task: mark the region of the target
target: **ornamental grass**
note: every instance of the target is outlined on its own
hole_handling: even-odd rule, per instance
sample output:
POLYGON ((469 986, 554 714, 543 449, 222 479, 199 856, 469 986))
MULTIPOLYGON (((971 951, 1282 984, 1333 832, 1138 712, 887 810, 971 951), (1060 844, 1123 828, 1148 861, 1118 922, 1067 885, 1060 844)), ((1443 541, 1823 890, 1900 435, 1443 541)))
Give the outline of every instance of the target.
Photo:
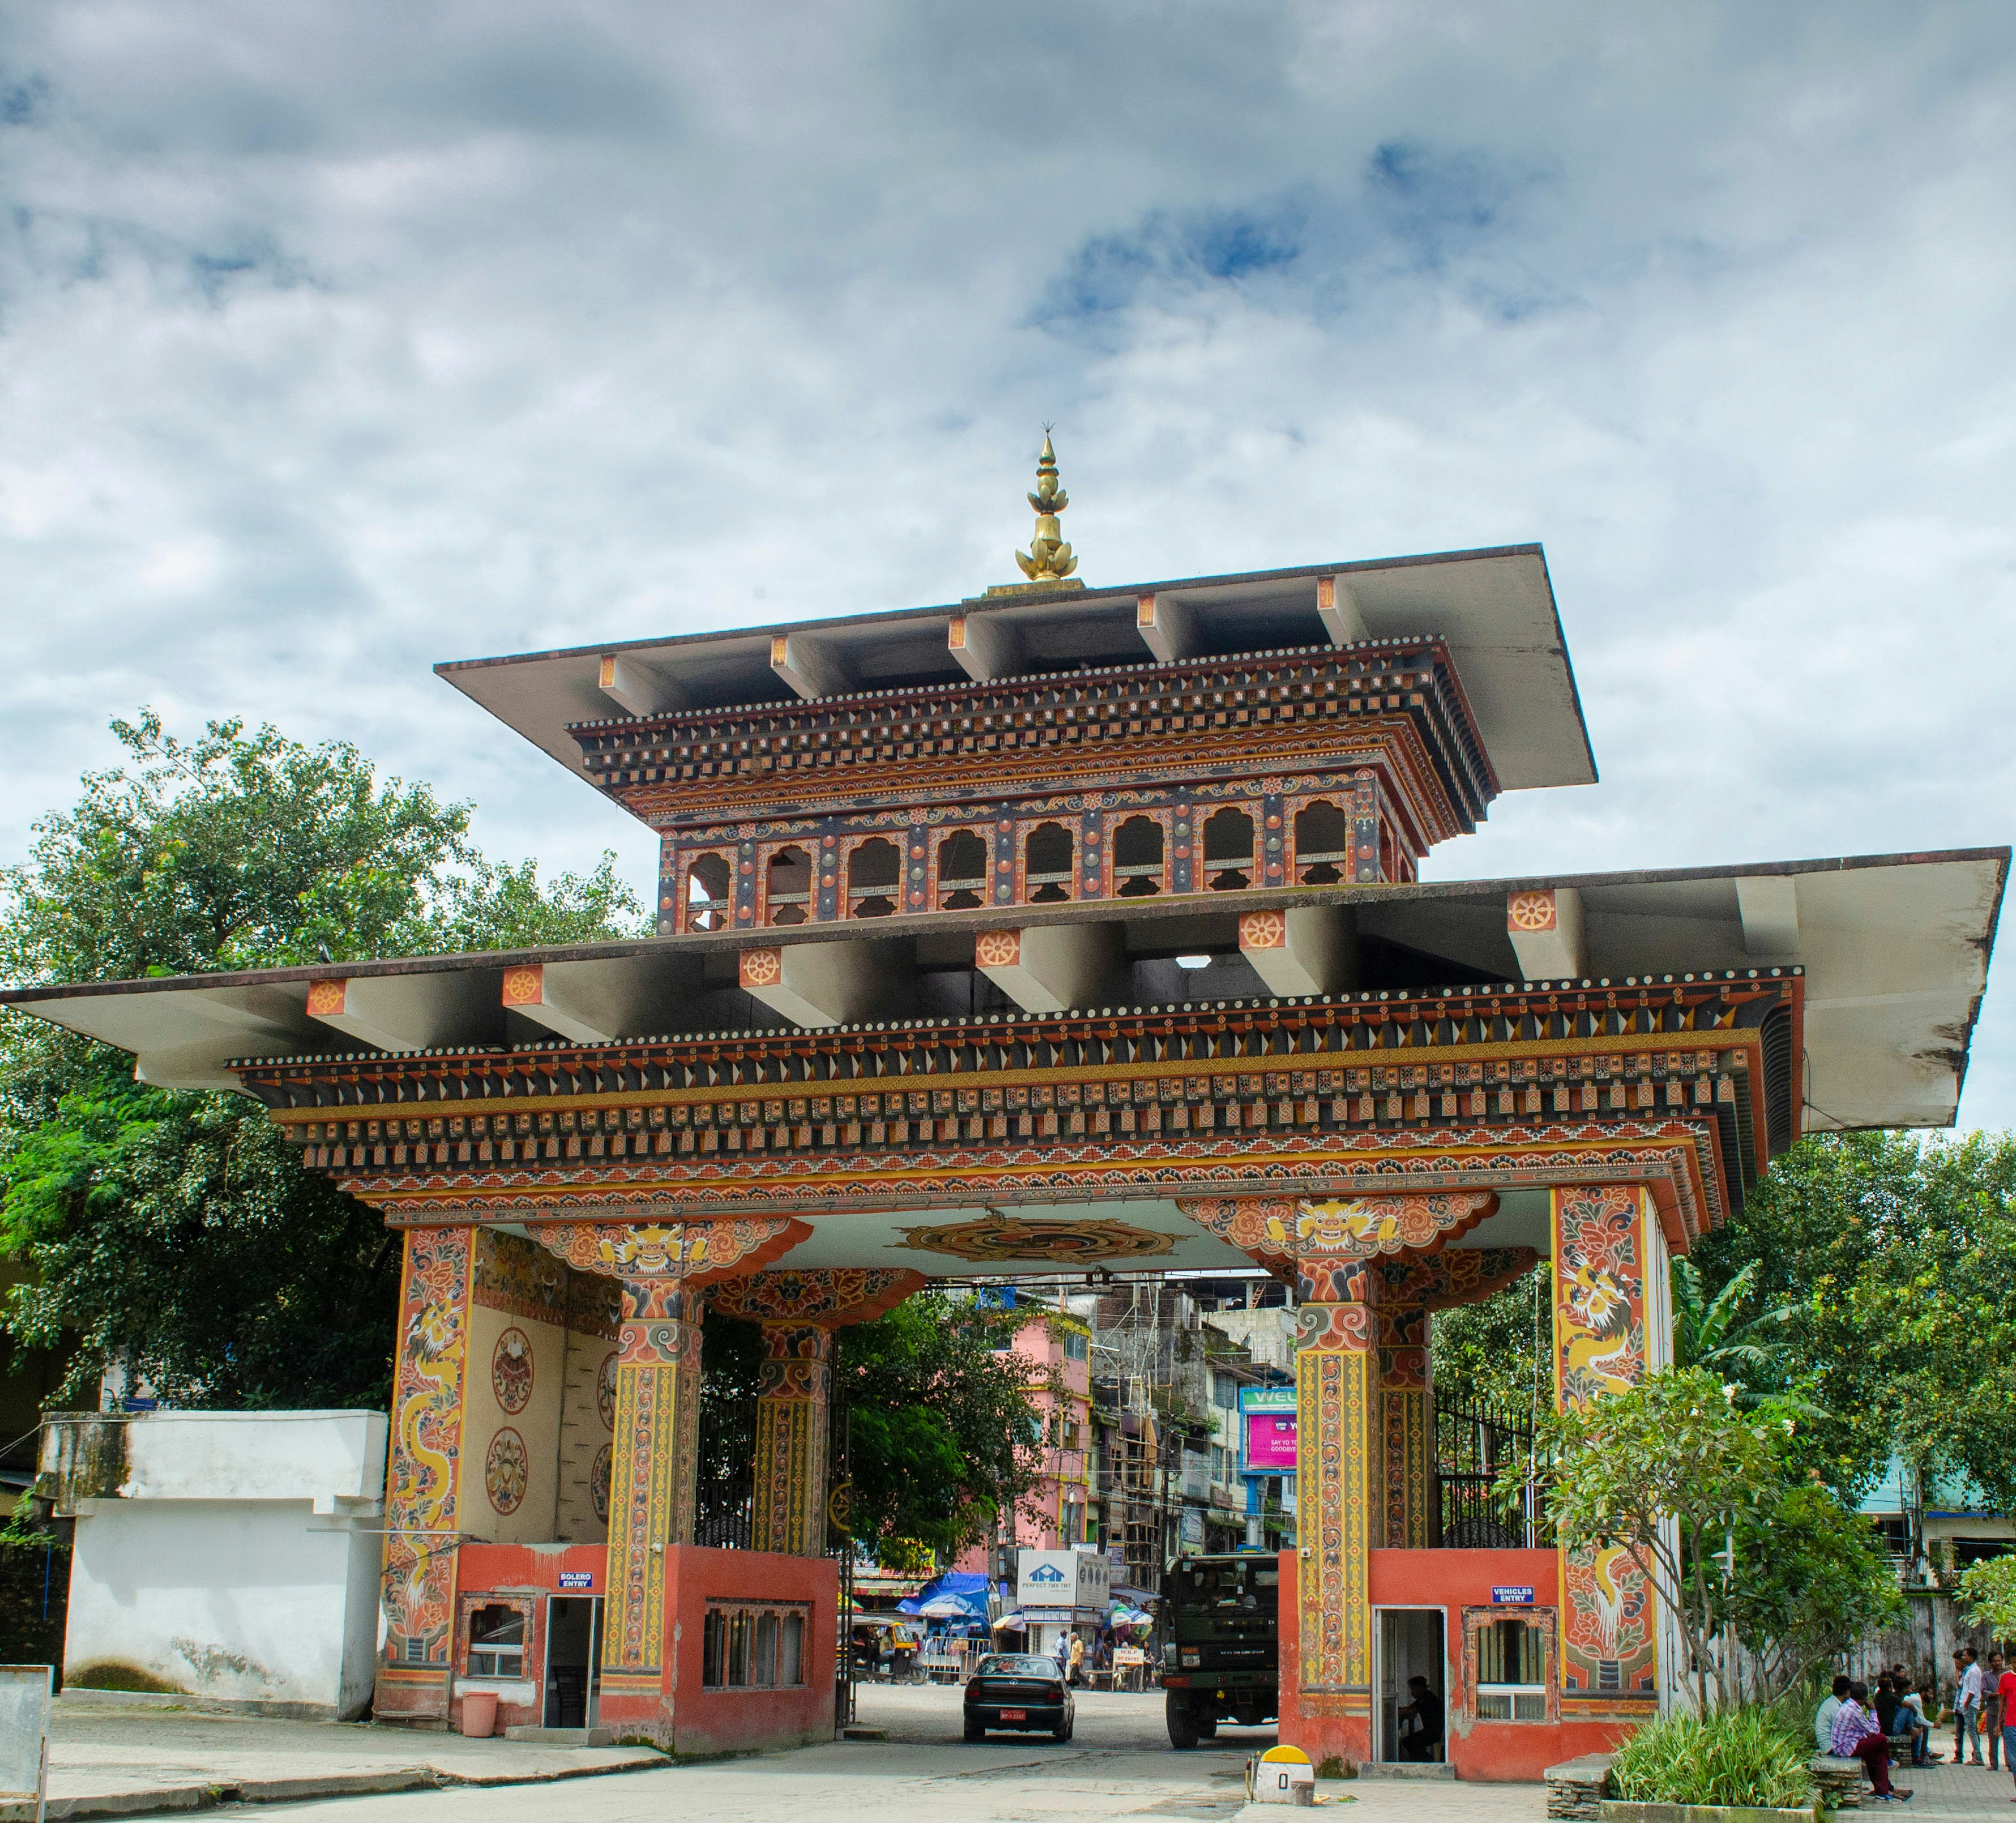
POLYGON ((1771 1707, 1751 1706, 1706 1714, 1677 1713, 1646 1724, 1615 1751, 1611 1766, 1611 1795, 1629 1801, 1707 1805, 1810 1809, 1818 1800, 1818 1789, 1809 1765, 1813 1740, 1771 1707))

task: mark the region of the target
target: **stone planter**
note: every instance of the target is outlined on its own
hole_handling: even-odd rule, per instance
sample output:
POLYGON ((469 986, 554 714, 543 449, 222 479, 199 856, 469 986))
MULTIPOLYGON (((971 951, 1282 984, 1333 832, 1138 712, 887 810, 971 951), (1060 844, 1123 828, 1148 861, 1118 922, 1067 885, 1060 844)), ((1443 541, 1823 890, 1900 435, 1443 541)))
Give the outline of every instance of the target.
POLYGON ((1599 1814, 1604 1823, 1818 1823, 1818 1810, 1749 1807, 1701 1806, 1604 1799, 1600 1803, 1599 1814))

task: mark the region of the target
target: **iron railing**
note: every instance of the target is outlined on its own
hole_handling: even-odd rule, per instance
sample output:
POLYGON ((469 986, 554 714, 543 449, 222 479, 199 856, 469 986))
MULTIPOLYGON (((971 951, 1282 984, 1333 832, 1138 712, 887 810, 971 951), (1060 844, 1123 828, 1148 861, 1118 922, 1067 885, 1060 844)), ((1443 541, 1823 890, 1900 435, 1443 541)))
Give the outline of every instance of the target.
POLYGON ((1438 1399, 1435 1409, 1437 1535, 1442 1548, 1532 1548, 1551 1547, 1554 1537, 1545 1515, 1541 1489, 1528 1472, 1522 1499, 1509 1511, 1495 1490, 1502 1466, 1532 1459, 1534 1428, 1528 1415, 1485 1401, 1438 1399))

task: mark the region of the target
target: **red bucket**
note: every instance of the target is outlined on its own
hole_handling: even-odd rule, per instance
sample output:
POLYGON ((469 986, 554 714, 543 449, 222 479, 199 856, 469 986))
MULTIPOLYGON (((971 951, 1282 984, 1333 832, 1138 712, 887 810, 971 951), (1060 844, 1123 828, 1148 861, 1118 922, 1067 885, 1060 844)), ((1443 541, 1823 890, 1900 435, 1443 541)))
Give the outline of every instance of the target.
POLYGON ((495 1691, 471 1691, 462 1698, 460 1732, 465 1738, 484 1738, 491 1737, 495 1731, 499 1699, 495 1691))

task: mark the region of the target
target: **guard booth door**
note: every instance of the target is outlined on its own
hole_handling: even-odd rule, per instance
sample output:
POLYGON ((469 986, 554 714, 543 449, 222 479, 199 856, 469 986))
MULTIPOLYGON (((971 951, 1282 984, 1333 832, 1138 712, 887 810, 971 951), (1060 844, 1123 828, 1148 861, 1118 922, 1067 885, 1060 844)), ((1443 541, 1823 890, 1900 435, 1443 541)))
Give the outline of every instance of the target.
MULTIPOLYGON (((1409 1679, 1418 1675, 1427 1679, 1429 1688, 1445 1706, 1449 1688, 1445 1653, 1445 1614, 1442 1609, 1380 1608, 1373 1609, 1378 1681, 1374 1714, 1377 1732, 1374 1756, 1381 1762, 1402 1760, 1401 1742, 1411 1728, 1411 1718, 1402 1720, 1397 1712, 1410 1703, 1409 1679)), ((1426 1760, 1438 1763, 1444 1760, 1446 1749, 1446 1713, 1445 1706, 1442 1736, 1427 1750, 1426 1760)))
POLYGON ((585 1728, 596 1725, 598 1709, 603 1601, 600 1596, 571 1597, 556 1595, 548 1599, 543 1721, 549 1728, 585 1728))

